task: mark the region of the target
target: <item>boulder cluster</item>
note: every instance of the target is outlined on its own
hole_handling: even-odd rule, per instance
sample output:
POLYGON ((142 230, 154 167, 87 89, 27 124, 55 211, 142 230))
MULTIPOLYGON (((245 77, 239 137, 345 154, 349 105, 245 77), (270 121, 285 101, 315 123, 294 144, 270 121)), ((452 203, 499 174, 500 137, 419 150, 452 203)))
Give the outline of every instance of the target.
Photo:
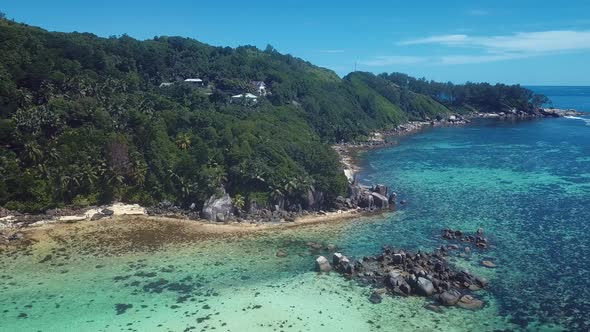
POLYGON ((359 184, 356 180, 349 186, 349 197, 345 198, 341 196, 337 197, 335 205, 337 209, 344 209, 359 208, 367 211, 371 211, 387 209, 395 209, 397 196, 395 192, 390 192, 389 188, 385 185, 381 184, 377 184, 372 186, 366 186, 359 184))
POLYGON ((484 230, 480 227, 473 235, 467 234, 460 230, 444 229, 442 231, 442 238, 447 240, 464 242, 465 243, 472 243, 477 247, 483 249, 487 248, 489 244, 488 239, 484 235, 484 230))
POLYGON ((321 272, 327 272, 333 270, 363 285, 372 286, 375 290, 368 299, 373 303, 380 303, 383 294, 388 294, 402 296, 420 296, 432 298, 435 302, 426 307, 436 312, 440 310, 439 304, 445 306, 457 306, 468 309, 479 309, 485 304, 471 294, 487 286, 488 282, 485 278, 476 276, 467 271, 455 269, 448 265, 446 258, 449 253, 444 246, 431 253, 405 251, 387 246, 383 248, 383 252, 375 256, 367 256, 354 261, 340 253, 333 253, 331 265, 326 257, 320 255, 316 260, 316 271, 321 272))
POLYGON ((380 184, 369 186, 361 185, 355 181, 349 186, 349 194, 347 198, 340 196, 336 198, 332 208, 326 207, 325 196, 322 192, 309 190, 304 207, 300 204, 287 204, 290 202, 282 201, 272 206, 259 206, 254 202, 247 202, 243 209, 238 210, 235 206, 233 199, 224 190, 218 195, 211 196, 204 204, 200 212, 194 204, 187 210, 166 201, 160 203, 153 207, 147 208, 147 214, 154 216, 186 217, 190 219, 198 219, 202 218, 213 222, 246 221, 259 223, 278 222, 294 222, 296 218, 311 214, 324 214, 328 212, 355 210, 370 212, 388 209, 394 209, 396 205, 396 194, 390 191, 387 186, 380 184))

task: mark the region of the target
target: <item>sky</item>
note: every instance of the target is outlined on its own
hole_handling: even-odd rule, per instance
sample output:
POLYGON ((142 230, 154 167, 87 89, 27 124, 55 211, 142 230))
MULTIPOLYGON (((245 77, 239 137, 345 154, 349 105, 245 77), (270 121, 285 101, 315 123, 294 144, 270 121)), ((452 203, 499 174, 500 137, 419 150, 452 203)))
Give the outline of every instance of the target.
POLYGON ((268 43, 283 53, 288 53, 334 71, 343 76, 355 69, 377 73, 395 71, 439 81, 462 83, 466 81, 534 85, 590 85, 590 0, 555 1, 531 0, 460 1, 456 0, 414 1, 283 0, 265 1, 133 0, 70 1, 62 0, 0 0, 0 9, 9 18, 53 31, 91 32, 104 37, 126 34, 139 39, 149 39, 161 35, 190 37, 217 46, 253 45, 263 49, 268 43))

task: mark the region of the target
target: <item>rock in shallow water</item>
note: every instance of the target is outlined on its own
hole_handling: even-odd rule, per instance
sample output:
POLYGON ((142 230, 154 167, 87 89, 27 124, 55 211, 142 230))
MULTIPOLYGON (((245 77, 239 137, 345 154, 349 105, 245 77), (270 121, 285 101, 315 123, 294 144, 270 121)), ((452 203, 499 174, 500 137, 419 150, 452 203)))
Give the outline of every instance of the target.
POLYGON ((484 302, 478 299, 477 299, 470 295, 463 295, 457 303, 458 306, 464 309, 473 310, 477 310, 482 308, 484 304, 484 302))
POLYGON ((373 292, 369 298, 369 301, 374 304, 377 304, 382 302, 382 298, 381 294, 380 294, 376 291, 374 292, 373 292))
POLYGON ((433 285, 431 281, 422 277, 419 277, 417 281, 417 292, 419 295, 426 296, 430 296, 434 294, 435 290, 433 285))
POLYGON ((431 311, 438 313, 443 313, 443 311, 441 307, 437 305, 433 304, 428 304, 423 307, 431 311))
MULTIPOLYGON (((426 297, 436 295, 436 299, 444 306, 453 306, 457 304, 462 296, 485 287, 488 283, 486 279, 475 276, 467 271, 459 270, 450 265, 447 261, 448 252, 439 248, 432 253, 420 252, 414 253, 385 246, 382 253, 378 255, 365 257, 361 260, 355 260, 353 264, 347 257, 340 253, 335 253, 332 258, 334 270, 350 279, 355 280, 361 285, 386 290, 386 292, 377 292, 378 296, 385 293, 403 296, 417 295, 426 297)), ((325 257, 321 256, 316 259, 316 270, 325 272, 330 264, 325 257)), ((472 306, 477 307, 484 304, 478 300, 464 302, 464 306, 472 306)), ((371 302, 377 301, 377 297, 373 296, 371 302)))
POLYGON ((439 301, 442 305, 449 306, 453 306, 458 303, 459 300, 461 296, 461 294, 458 290, 454 289, 450 289, 450 290, 444 292, 439 295, 439 301))
POLYGON ((481 263, 484 267, 491 268, 496 268, 497 266, 496 264, 491 261, 487 260, 483 260, 481 263))
POLYGON ((316 260, 316 270, 319 272, 328 272, 332 269, 329 262, 326 257, 322 256, 319 256, 316 260))

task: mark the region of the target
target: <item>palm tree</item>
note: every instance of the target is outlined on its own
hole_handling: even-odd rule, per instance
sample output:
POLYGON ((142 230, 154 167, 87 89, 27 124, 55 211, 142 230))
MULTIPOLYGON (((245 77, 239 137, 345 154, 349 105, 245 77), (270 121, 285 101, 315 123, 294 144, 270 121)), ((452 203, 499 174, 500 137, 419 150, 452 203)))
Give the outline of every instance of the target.
POLYGON ((25 158, 27 160, 34 164, 36 164, 42 158, 43 154, 39 146, 35 141, 27 143, 24 146, 25 158))
POLYGON ((307 175, 302 175, 300 176, 296 179, 297 183, 297 189, 302 192, 312 191, 316 188, 314 188, 315 180, 310 176, 306 174, 307 175))
POLYGON ((287 195, 288 196, 293 194, 297 188, 297 184, 294 180, 290 179, 292 180, 287 180, 283 186, 284 191, 285 195, 287 195))
POLYGON ((130 176, 134 182, 140 186, 144 186, 143 185, 145 181, 145 176, 147 172, 147 166, 140 157, 140 153, 134 153, 132 156, 132 160, 130 164, 130 176))
POLYGON ((277 187, 272 189, 270 195, 271 199, 275 202, 277 202, 283 199, 284 195, 281 189, 277 187))
POLYGON ((175 141, 176 145, 182 150, 186 150, 190 148, 191 144, 191 139, 189 134, 187 133, 180 133, 182 134, 178 134, 175 141))
POLYGON ((234 195, 233 204, 237 211, 240 212, 242 211, 245 205, 245 201, 244 196, 243 196, 239 194, 234 195))

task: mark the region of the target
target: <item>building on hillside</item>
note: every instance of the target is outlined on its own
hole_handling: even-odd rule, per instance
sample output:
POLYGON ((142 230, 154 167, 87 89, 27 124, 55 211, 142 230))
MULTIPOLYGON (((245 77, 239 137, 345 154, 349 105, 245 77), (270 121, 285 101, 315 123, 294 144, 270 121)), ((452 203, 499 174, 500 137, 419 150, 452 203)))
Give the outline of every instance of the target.
POLYGON ((260 96, 265 96, 267 95, 266 84, 262 81, 250 81, 251 85, 253 85, 256 93, 260 96))
POLYGON ((245 103, 249 104, 253 103, 257 103, 258 99, 259 98, 255 95, 250 93, 246 93, 244 94, 240 94, 231 96, 231 102, 235 102, 242 101, 245 103))
POLYGON ((203 80, 199 78, 188 78, 184 80, 184 82, 193 86, 203 86, 203 80))
POLYGON ((161 87, 168 87, 173 85, 175 83, 169 82, 163 82, 158 86, 161 87))

